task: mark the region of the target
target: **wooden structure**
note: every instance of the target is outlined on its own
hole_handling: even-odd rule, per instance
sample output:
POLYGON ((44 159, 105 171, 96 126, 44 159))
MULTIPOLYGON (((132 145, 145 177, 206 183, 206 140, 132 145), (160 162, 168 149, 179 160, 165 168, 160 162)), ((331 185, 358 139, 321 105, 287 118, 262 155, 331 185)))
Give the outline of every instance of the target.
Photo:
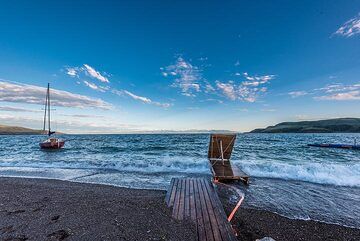
POLYGON ((172 208, 172 216, 176 219, 181 220, 186 219, 191 220, 196 223, 197 235, 199 241, 211 240, 212 241, 237 241, 236 237, 231 225, 228 221, 218 196, 213 187, 207 179, 203 178, 173 178, 172 180, 166 196, 166 202, 168 206, 172 208))
POLYGON ((249 180, 249 176, 237 167, 231 165, 230 159, 233 148, 235 142, 236 136, 235 134, 210 134, 210 141, 208 153, 208 158, 211 166, 211 170, 215 181, 224 182, 222 181, 227 181, 240 180, 247 184, 248 184, 249 180))

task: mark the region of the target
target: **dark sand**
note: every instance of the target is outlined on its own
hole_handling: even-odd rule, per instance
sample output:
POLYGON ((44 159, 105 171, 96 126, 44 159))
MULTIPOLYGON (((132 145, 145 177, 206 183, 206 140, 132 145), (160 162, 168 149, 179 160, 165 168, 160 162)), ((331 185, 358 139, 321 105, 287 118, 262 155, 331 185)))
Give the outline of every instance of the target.
POLYGON ((173 220, 169 211, 164 202, 165 192, 161 191, 128 189, 103 185, 75 183, 66 181, 17 178, 0 178, 0 240, 125 240, 130 241, 153 240, 195 240, 195 230, 193 225, 173 220))
MULTIPOLYGON (((165 191, 139 190, 92 184, 86 184, 63 181, 39 179, 11 178, 0 178, 0 240, 128 240, 132 241, 153 240, 195 240, 195 227, 187 222, 180 222, 172 219, 169 210, 164 203, 165 191)), ((355 229, 312 221, 292 220, 270 212, 258 210, 240 208, 232 223, 239 234, 239 240, 246 241, 269 236, 278 241, 285 240, 360 240, 360 229, 355 229)), ((222 193, 221 197, 225 206, 225 210, 229 213, 233 204, 228 203, 226 194, 222 193)))
MULTIPOLYGON (((262 210, 239 208, 231 223, 233 227, 238 233, 238 240, 245 241, 253 241, 265 237, 270 237, 278 241, 346 241, 360 241, 360 229, 350 228, 333 224, 329 224, 322 222, 290 219, 274 213, 262 210)), ((223 189, 219 194, 223 203, 226 213, 230 213, 235 205, 229 202, 229 193, 225 193, 223 189)))

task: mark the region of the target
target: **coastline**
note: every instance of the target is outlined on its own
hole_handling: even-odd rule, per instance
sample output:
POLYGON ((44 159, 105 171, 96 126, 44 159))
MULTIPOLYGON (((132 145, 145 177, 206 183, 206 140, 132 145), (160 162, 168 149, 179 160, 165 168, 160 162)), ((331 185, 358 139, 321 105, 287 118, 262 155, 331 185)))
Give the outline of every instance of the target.
MULTIPOLYGON (((37 240, 86 240, 90 239, 121 240, 195 240, 195 227, 188 222, 180 222, 171 218, 171 213, 164 203, 165 191, 157 190, 124 188, 115 186, 48 179, 8 177, 0 177, 0 228, 0 239, 37 240)), ((246 208, 240 208, 232 223, 239 235, 239 240, 253 240, 267 236, 271 237, 277 240, 357 240, 360 235, 360 229, 350 228, 334 224, 329 224, 321 222, 290 219, 271 212, 246 208)), ((225 210, 229 213, 233 205, 225 195, 221 195, 225 210)))

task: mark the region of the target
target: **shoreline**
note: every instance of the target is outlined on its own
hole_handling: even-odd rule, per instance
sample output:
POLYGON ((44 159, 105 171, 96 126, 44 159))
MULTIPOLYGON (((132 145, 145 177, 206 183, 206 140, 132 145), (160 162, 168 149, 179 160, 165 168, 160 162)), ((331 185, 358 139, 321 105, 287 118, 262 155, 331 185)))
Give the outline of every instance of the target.
MULTIPOLYGON (((96 239, 109 239, 144 240, 195 240, 195 226, 188 222, 180 222, 171 218, 171 214, 164 202, 165 190, 137 189, 105 184, 87 183, 54 179, 36 178, 0 177, 0 221, 0 239, 15 238, 26 238, 30 240, 85 240, 89 238, 96 239)), ((352 228, 339 225, 310 220, 291 219, 268 211, 240 207, 232 222, 233 226, 239 235, 239 240, 253 240, 267 236, 271 237, 277 240, 356 240, 360 235, 360 229, 352 228)), ((226 212, 229 213, 233 206, 227 195, 220 195, 226 212)))

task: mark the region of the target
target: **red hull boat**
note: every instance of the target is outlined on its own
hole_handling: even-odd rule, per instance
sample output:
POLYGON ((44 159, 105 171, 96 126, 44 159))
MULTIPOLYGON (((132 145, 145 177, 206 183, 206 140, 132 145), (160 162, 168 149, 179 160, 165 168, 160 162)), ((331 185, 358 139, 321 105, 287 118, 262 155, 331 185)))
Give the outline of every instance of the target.
POLYGON ((50 139, 43 141, 45 142, 39 143, 39 144, 42 149, 59 149, 63 147, 65 143, 66 142, 62 140, 57 138, 48 138, 50 139))
POLYGON ((58 149, 62 148, 65 144, 65 141, 61 139, 51 137, 52 134, 55 134, 55 132, 51 131, 50 124, 50 88, 48 83, 46 98, 45 102, 45 106, 44 123, 43 130, 45 133, 46 125, 46 118, 48 118, 48 133, 47 133, 49 137, 48 139, 40 143, 39 144, 40 148, 45 149, 58 149))

